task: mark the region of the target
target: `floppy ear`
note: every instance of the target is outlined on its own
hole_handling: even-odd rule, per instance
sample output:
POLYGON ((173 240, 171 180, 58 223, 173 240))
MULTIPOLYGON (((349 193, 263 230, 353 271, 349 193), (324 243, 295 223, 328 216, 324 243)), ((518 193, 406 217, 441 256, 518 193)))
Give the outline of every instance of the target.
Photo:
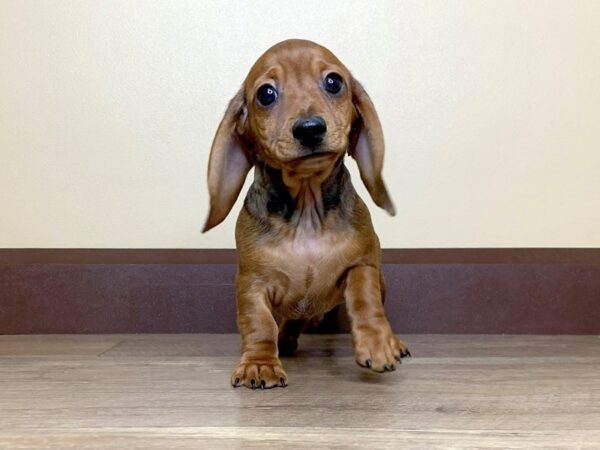
POLYGON ((242 132, 247 113, 244 100, 243 87, 231 100, 214 138, 211 149, 208 170, 208 185, 210 197, 210 211, 203 230, 205 232, 222 222, 226 218, 237 198, 252 164, 252 160, 249 150, 242 137, 242 132))
POLYGON ((349 153, 357 162, 361 178, 374 202, 380 207, 384 209, 391 215, 395 215, 395 209, 382 178, 382 173, 384 154, 384 141, 382 128, 373 103, 360 83, 352 77, 351 84, 352 98, 358 116, 354 124, 355 136, 350 148, 349 153))

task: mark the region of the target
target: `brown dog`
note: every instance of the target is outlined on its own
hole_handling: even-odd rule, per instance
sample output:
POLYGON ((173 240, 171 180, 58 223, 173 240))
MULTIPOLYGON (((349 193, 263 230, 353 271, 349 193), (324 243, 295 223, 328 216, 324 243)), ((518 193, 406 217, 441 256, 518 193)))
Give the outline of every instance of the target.
POLYGON ((267 50, 252 67, 240 90, 233 98, 217 131, 211 150, 208 173, 210 209, 204 232, 224 221, 238 196, 249 171, 254 166, 254 178, 237 221, 236 232, 239 266, 236 282, 238 325, 242 340, 242 358, 231 379, 233 386, 262 387, 287 386, 287 377, 279 358, 279 351, 294 352, 299 335, 308 319, 318 318, 337 305, 345 302, 350 319, 356 360, 359 365, 380 372, 395 370, 395 361, 410 354, 405 344, 394 336, 383 308, 385 289, 381 266, 380 247, 367 207, 355 192, 344 164, 344 155, 348 152, 357 162, 362 180, 375 203, 394 216, 394 208, 382 179, 384 145, 382 129, 372 102, 363 88, 337 58, 323 47, 306 40, 286 40, 267 50), (279 329, 274 314, 281 317, 279 329))

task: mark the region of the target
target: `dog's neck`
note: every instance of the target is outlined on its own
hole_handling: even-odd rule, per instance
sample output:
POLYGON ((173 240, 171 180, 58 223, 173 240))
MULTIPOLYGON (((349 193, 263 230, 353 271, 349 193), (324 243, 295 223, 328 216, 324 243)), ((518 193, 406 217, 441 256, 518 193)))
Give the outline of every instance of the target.
POLYGON ((245 200, 245 207, 249 213, 265 226, 269 226, 271 221, 283 221, 291 226, 293 230, 311 233, 319 232, 328 214, 334 211, 346 215, 349 211, 353 189, 350 183, 349 173, 343 163, 343 157, 340 157, 330 170, 312 175, 299 177, 295 173, 282 169, 276 169, 259 160, 255 166, 255 174, 254 181, 245 200))

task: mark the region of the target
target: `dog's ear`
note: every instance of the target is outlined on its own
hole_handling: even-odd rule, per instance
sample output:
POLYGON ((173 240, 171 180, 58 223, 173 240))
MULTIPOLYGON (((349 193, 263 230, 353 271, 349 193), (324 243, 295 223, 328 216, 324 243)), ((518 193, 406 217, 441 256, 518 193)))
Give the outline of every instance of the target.
POLYGON ((248 173, 253 164, 250 152, 244 141, 243 132, 247 116, 247 111, 244 98, 243 87, 231 100, 214 138, 211 149, 208 168, 208 185, 210 197, 210 211, 203 230, 205 232, 222 222, 229 213, 239 194, 248 173))
POLYGON ((360 83, 352 77, 351 82, 351 89, 352 99, 357 115, 353 125, 353 137, 350 148, 349 153, 357 162, 361 178, 374 202, 380 207, 384 209, 391 215, 395 215, 395 209, 382 178, 382 173, 384 154, 384 141, 382 128, 373 103, 360 83))

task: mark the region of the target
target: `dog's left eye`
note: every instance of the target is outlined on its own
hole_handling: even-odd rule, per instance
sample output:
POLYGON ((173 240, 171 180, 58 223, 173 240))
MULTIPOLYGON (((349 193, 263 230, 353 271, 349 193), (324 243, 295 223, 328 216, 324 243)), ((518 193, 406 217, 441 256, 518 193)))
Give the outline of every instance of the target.
POLYGON ((327 75, 324 80, 324 86, 326 91, 332 94, 338 94, 342 89, 344 84, 342 78, 338 73, 332 72, 327 75))

